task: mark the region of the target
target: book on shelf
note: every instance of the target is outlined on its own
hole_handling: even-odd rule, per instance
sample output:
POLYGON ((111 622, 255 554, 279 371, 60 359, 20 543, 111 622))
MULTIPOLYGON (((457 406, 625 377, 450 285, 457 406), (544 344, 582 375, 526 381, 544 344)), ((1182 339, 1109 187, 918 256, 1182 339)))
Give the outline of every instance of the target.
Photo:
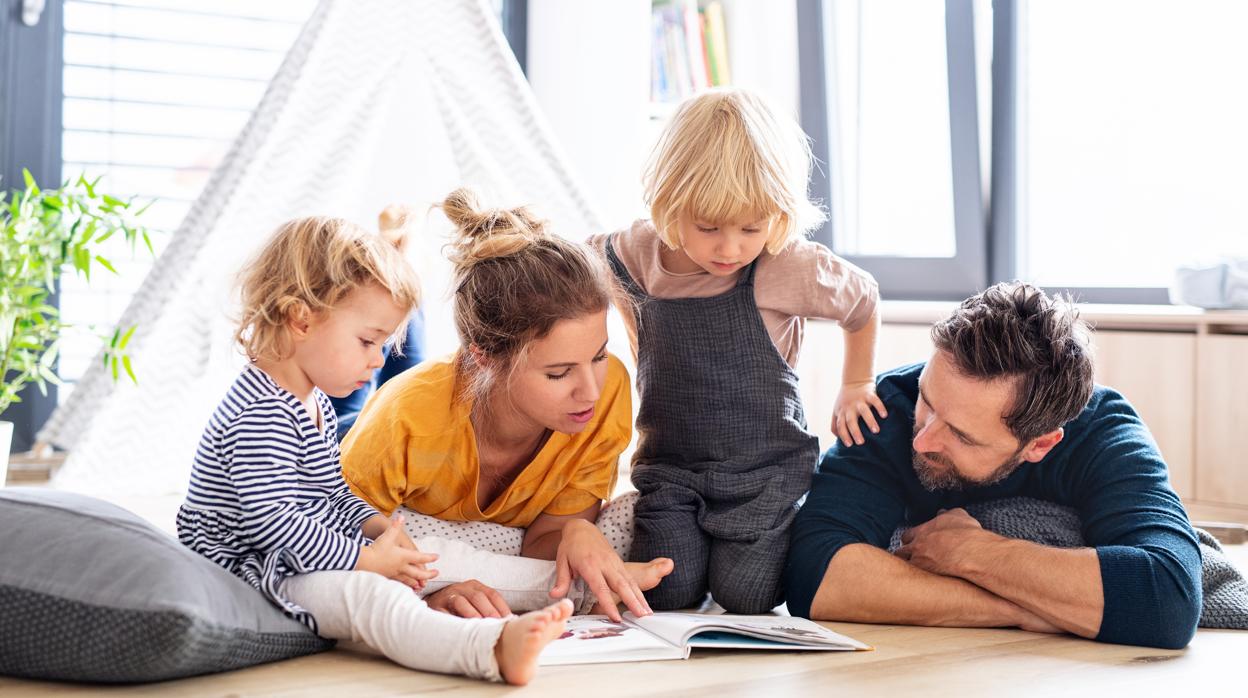
POLYGON ((652 4, 651 73, 651 97, 653 102, 662 103, 677 102, 707 87, 731 84, 723 6, 719 0, 712 0, 701 5, 697 0, 663 0, 652 4))
POLYGON ((577 616, 568 620, 565 632, 543 650, 538 662, 544 666, 662 660, 688 659, 692 648, 736 649, 747 650, 857 651, 873 649, 867 645, 802 618, 773 615, 754 616, 664 612, 640 618, 626 612, 618 624, 605 616, 577 616))

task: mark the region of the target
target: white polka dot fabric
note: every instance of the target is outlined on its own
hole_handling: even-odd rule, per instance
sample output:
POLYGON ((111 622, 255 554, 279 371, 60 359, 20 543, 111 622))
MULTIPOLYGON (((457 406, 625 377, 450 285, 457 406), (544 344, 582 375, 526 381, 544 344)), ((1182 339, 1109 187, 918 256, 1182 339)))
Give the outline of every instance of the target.
MULTIPOLYGON (((460 541, 480 550, 507 555, 520 555, 525 529, 484 522, 447 521, 423 514, 402 506, 398 511, 405 517, 405 529, 412 540, 434 537, 460 541)), ((633 513, 638 493, 634 491, 619 496, 607 504, 600 513, 596 524, 614 550, 626 561, 633 535, 633 513)))

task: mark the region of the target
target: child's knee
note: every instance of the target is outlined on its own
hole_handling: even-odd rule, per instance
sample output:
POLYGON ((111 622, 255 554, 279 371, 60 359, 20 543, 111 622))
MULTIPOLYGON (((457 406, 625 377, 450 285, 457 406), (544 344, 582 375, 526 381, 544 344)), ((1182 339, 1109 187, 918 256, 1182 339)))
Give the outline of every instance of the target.
POLYGON ((648 602, 654 610, 666 611, 697 607, 701 605, 708 591, 705 570, 696 570, 689 566, 682 569, 678 563, 675 570, 661 581, 658 586, 644 593, 648 602))
POLYGON ((781 602, 778 577, 774 583, 758 584, 756 580, 746 580, 736 577, 725 579, 710 579, 709 588, 712 598, 729 613, 749 615, 767 614, 781 602))

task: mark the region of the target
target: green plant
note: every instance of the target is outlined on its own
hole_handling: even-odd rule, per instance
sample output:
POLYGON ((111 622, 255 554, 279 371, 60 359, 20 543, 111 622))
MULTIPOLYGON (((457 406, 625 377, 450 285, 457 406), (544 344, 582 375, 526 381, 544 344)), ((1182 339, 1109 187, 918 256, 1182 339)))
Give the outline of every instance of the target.
MULTIPOLYGON (((102 244, 120 233, 134 253, 136 242, 141 239, 150 253, 154 253, 148 231, 133 222, 147 207, 133 211, 132 202, 95 191, 98 180, 90 181, 82 176, 58 189, 40 190, 31 174, 24 169, 25 189, 10 196, 0 191, 0 214, 3 220, 3 234, 0 238, 0 379, 0 412, 19 400, 19 392, 32 381, 46 394, 46 383, 60 384, 53 368, 64 332, 72 326, 61 321, 58 309, 47 302, 62 272, 70 267, 89 281, 96 265, 116 274, 113 264, 100 253, 102 244)), ((123 369, 132 381, 136 380, 126 348, 136 328, 116 328, 99 336, 109 344, 103 359, 116 380, 123 369)))

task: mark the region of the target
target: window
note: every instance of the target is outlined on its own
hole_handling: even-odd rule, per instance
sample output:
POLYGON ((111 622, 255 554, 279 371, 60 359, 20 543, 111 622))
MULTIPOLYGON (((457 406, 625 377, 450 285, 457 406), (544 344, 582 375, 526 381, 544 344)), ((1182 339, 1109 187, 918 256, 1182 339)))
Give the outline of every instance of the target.
POLYGON ((1087 302, 1164 302, 1175 265, 1217 256, 1248 256, 1248 128, 1248 95, 1238 88, 1248 48, 1240 39, 1248 28, 1248 7, 1234 0, 1197 0, 1185 3, 1121 0, 960 0, 800 0, 803 120, 822 165, 811 186, 828 204, 832 217, 820 239, 876 275, 886 296, 896 298, 960 298, 996 281, 1020 277, 1051 288, 1070 289, 1087 302))
MULTIPOLYGON (((64 7, 64 82, 62 162, 63 177, 102 176, 101 189, 155 202, 141 220, 160 233, 153 238, 158 250, 173 232, 251 113, 315 4, 314 0, 275 0, 261 4, 239 0, 66 0, 64 7)), ((73 274, 63 277, 61 300, 62 316, 69 322, 111 327, 118 319, 154 261, 143 249, 133 256, 120 244, 111 255, 120 275, 98 274, 89 287, 73 274)), ((58 373, 68 382, 58 393, 63 400, 98 350, 98 341, 89 335, 66 337, 58 373)))
POLYGON ((1048 286, 1166 287, 1176 264, 1222 254, 1248 255, 1248 95, 1240 86, 1248 59, 1248 4, 1235 0, 1193 0, 1182 3, 1129 0, 1024 0, 1018 10, 1018 273, 1048 286))
POLYGON ((986 251, 977 104, 976 31, 970 0, 942 4, 923 0, 828 0, 799 3, 799 38, 802 66, 802 117, 818 162, 812 181, 812 193, 827 205, 831 220, 816 237, 847 258, 871 271, 889 297, 956 297, 984 282, 986 251))
POLYGON ((833 32, 827 58, 829 78, 829 148, 827 166, 834 199, 834 248, 839 254, 912 257, 953 257, 956 253, 948 99, 948 80, 943 7, 940 3, 844 0, 825 4, 830 11, 826 26, 833 32), (910 193, 906 205, 900 207, 894 193, 901 191, 910 193))

